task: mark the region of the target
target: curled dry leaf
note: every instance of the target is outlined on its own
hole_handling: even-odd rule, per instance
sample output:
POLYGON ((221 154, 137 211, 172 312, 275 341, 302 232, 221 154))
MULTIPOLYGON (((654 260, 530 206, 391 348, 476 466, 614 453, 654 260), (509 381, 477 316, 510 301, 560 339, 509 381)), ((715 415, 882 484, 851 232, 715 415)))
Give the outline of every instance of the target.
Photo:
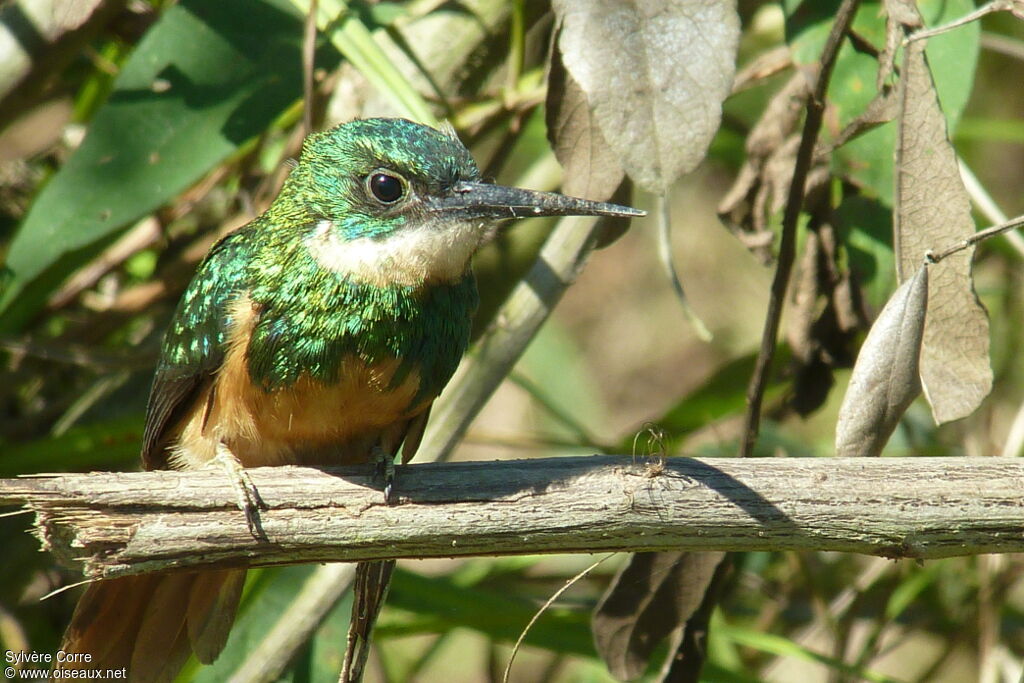
POLYGON ((565 67, 582 90, 605 139, 631 178, 643 188, 659 194, 664 192, 678 176, 693 169, 704 157, 721 119, 721 103, 731 91, 740 26, 734 0, 593 0, 586 2, 555 0, 552 5, 561 23, 558 45, 565 67))
POLYGON ((774 259, 772 248, 774 234, 769 225, 770 216, 781 209, 791 181, 796 153, 799 143, 797 128, 804 110, 806 99, 810 94, 810 82, 804 73, 797 73, 773 96, 760 118, 748 135, 746 145, 746 159, 732 186, 720 202, 717 209, 719 217, 741 242, 765 265, 774 259))
MULTIPOLYGON (((945 120, 937 95, 922 40, 907 44, 901 73, 894 242, 900 281, 905 280, 915 272, 927 252, 961 241, 975 232, 969 197, 961 179, 955 153, 948 139, 945 120)), ((929 305, 920 361, 921 382, 935 419, 939 424, 967 416, 975 410, 992 389, 992 373, 989 360, 989 326, 986 312, 975 294, 971 273, 973 253, 972 247, 931 267, 929 305)))
POLYGON ((824 159, 835 150, 861 135, 892 120, 897 114, 897 103, 895 93, 888 86, 881 88, 862 113, 849 122, 829 145, 819 148, 816 152, 817 157, 824 159))
POLYGON ((859 288, 854 284, 849 271, 843 268, 839 260, 839 242, 834 226, 820 217, 828 210, 826 202, 820 200, 807 202, 810 212, 803 254, 798 265, 791 289, 792 303, 788 317, 786 337, 793 355, 793 388, 787 403, 798 415, 805 416, 819 409, 827 399, 834 384, 834 369, 853 366, 855 343, 859 331, 868 327, 860 297, 859 288))
POLYGON ((616 155, 607 144, 588 104, 586 96, 571 74, 567 73, 558 50, 554 50, 551 58, 546 113, 548 136, 558 160, 566 172, 562 188, 565 193, 598 201, 607 201, 619 186, 625 175, 616 155))
POLYGON ((677 628, 684 625, 701 603, 717 567, 726 554, 719 552, 677 552, 651 553, 635 553, 614 579, 594 612, 593 631, 597 648, 612 674, 619 679, 635 679, 644 672, 651 654, 660 643, 677 628))
POLYGON ((877 90, 881 91, 895 72, 895 62, 898 50, 908 32, 921 28, 923 24, 923 20, 913 0, 883 0, 884 11, 886 15, 885 43, 879 58, 879 67, 876 83, 877 90))
MULTIPOLYGON (((627 180, 617 156, 608 145, 595 120, 584 93, 565 68, 558 50, 552 50, 551 63, 549 69, 546 108, 546 119, 548 135, 556 157, 565 171, 562 190, 567 194, 597 201, 613 201, 626 204, 631 202, 632 186, 627 180)), ((599 239, 598 248, 606 247, 623 235, 631 223, 630 219, 614 218, 601 218, 598 227, 599 239)))
POLYGON ((894 292, 873 325, 861 348, 838 416, 836 438, 836 455, 842 457, 879 455, 906 409, 921 391, 919 376, 919 358, 927 316, 929 268, 921 264, 915 274, 894 292))

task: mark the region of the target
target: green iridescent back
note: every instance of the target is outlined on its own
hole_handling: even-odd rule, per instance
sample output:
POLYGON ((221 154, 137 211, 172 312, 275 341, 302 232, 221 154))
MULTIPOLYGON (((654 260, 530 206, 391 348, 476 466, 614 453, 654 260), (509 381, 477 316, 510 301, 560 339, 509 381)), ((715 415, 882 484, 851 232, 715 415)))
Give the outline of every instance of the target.
POLYGON ((150 401, 144 452, 151 455, 165 426, 173 422, 175 410, 222 364, 230 323, 229 304, 245 291, 261 311, 249 345, 249 372, 254 383, 269 392, 290 386, 304 373, 327 385, 338 381, 342 359, 353 354, 368 364, 399 358, 402 362, 392 381, 395 386, 415 370, 420 376, 420 388, 412 404, 435 397, 449 381, 468 345, 472 318, 478 304, 478 292, 471 272, 457 283, 416 289, 402 286, 379 287, 352 282, 318 266, 299 242, 288 253, 276 255, 287 267, 262 269, 266 254, 277 245, 260 244, 268 236, 261 219, 222 240, 203 263, 183 297, 166 336, 150 401))

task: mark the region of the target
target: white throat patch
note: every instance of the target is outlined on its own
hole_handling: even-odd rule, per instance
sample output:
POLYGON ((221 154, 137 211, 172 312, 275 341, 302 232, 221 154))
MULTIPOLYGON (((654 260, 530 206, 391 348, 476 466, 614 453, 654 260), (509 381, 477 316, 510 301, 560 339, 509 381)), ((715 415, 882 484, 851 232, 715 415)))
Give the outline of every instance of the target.
POLYGON ((332 222, 326 219, 320 221, 306 242, 309 252, 321 266, 358 282, 381 286, 392 284, 407 286, 419 286, 428 281, 443 282, 456 282, 465 274, 470 258, 490 233, 479 221, 440 225, 427 223, 415 228, 401 229, 393 234, 380 239, 366 237, 345 241, 337 233, 332 222))

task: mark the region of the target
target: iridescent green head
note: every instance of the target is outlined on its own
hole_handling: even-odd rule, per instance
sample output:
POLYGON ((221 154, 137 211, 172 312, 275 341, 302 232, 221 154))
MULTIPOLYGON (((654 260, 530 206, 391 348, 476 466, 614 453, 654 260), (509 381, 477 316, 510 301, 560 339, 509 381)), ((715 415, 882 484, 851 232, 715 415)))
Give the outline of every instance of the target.
POLYGON ((308 231, 303 243, 320 267, 359 281, 415 285, 433 281, 453 281, 465 275, 471 255, 494 234, 494 223, 501 219, 554 215, 643 216, 643 212, 619 206, 482 182, 474 160, 452 131, 440 131, 403 119, 356 120, 311 136, 305 142, 300 160, 268 214, 273 224, 303 227, 308 231))
POLYGON ((424 216, 424 199, 449 194, 454 186, 461 181, 478 181, 480 173, 470 153, 455 136, 403 119, 368 119, 353 121, 329 130, 310 135, 304 143, 299 165, 294 174, 302 184, 303 199, 318 218, 332 221, 346 239, 383 236, 400 229, 411 221, 419 222, 424 216))
POLYGON ((572 199, 561 195, 508 188, 480 182, 480 172, 469 152, 452 131, 440 131, 405 119, 377 119, 355 120, 332 129, 310 135, 304 143, 302 155, 282 199, 287 202, 299 198, 316 218, 335 222, 346 238, 379 237, 425 222, 497 219, 549 215, 584 215, 643 216, 643 212, 616 205, 572 199))

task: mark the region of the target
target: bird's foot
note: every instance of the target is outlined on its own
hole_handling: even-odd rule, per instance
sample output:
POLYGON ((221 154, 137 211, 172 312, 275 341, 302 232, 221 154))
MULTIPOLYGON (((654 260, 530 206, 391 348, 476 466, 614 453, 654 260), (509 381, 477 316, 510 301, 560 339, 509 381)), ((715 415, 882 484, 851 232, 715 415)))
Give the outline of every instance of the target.
POLYGON ((384 482, 384 497, 386 505, 390 505, 394 503, 393 494, 393 489, 395 478, 395 470, 394 455, 387 453, 384 449, 379 446, 374 446, 371 451, 371 459, 374 465, 375 477, 382 477, 384 482))
POLYGON ((258 540, 266 540, 266 535, 262 527, 259 516, 259 510, 267 508, 265 504, 247 472, 235 454, 225 444, 221 443, 217 446, 215 458, 209 464, 219 467, 227 474, 236 495, 236 504, 245 515, 247 525, 252 536, 258 540))

